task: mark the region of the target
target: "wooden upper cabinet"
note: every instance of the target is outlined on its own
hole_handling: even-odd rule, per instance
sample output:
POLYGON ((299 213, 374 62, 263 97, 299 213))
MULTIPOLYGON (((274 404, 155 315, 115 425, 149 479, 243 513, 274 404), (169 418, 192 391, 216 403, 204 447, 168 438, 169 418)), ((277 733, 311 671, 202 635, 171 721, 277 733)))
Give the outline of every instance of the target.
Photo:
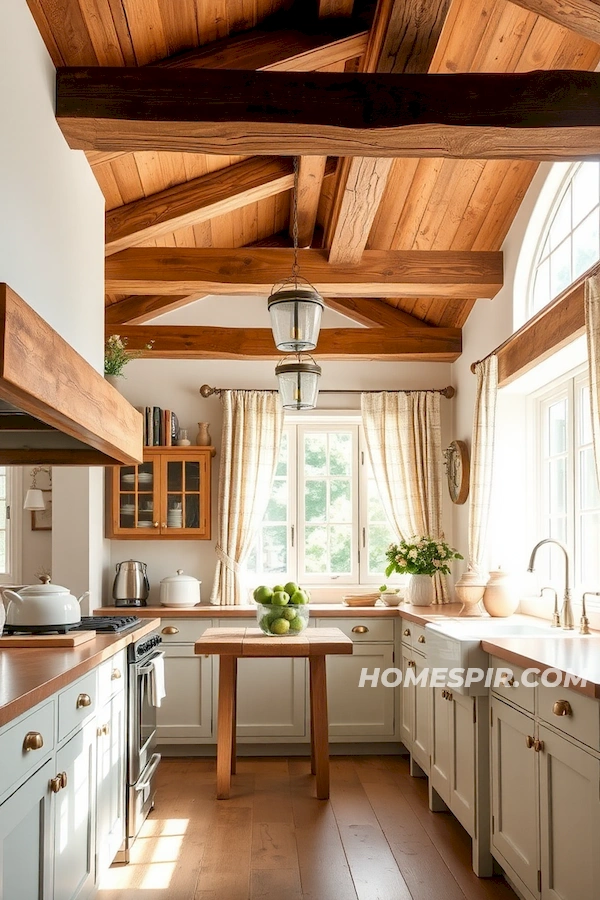
POLYGON ((210 447, 195 447, 173 448, 155 447, 145 449, 143 462, 136 466, 116 467, 112 469, 108 490, 107 538, 146 540, 151 539, 211 539, 211 460, 214 450, 210 447))

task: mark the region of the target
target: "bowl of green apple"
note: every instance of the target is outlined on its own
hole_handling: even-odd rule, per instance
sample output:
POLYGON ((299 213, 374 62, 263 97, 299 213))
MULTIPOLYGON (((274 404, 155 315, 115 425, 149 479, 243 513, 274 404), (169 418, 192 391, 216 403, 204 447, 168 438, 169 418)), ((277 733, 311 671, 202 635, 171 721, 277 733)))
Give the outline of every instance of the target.
POLYGON ((292 637, 301 633, 308 626, 310 594, 293 581, 283 585, 276 585, 272 588, 262 584, 254 590, 253 597, 257 605, 257 618, 259 626, 266 635, 275 636, 287 636, 292 637))

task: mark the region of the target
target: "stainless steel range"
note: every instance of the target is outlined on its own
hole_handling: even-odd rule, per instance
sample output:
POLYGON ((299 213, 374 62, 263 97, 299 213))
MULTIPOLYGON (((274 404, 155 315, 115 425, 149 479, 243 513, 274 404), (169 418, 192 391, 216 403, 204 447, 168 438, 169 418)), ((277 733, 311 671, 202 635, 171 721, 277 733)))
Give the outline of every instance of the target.
POLYGON ((153 703, 152 692, 152 680, 155 676, 154 663, 164 658, 164 653, 158 649, 163 639, 157 634, 146 635, 128 647, 128 721, 127 799, 127 832, 123 860, 128 861, 129 849, 154 803, 156 787, 154 778, 162 756, 155 751, 156 741, 156 707, 153 703))

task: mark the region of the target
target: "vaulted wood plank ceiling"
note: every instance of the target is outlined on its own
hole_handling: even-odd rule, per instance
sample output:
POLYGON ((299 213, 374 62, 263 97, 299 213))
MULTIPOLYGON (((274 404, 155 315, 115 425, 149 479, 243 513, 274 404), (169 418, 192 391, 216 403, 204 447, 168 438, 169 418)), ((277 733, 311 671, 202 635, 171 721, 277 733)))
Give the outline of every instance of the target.
MULTIPOLYGON (((136 66, 155 65, 307 71, 428 72, 432 73, 525 72, 540 69, 595 69, 600 60, 598 16, 589 0, 578 0, 575 16, 570 0, 388 0, 313 0, 114 0, 26 0, 56 66, 136 66)), ((358 262, 363 250, 498 251, 538 165, 528 161, 405 159, 363 166, 360 160, 347 161, 332 175, 333 161, 303 156, 300 181, 302 246, 308 246, 316 222, 312 246, 323 247, 332 260, 358 262), (344 219, 361 225, 351 236, 344 219)), ((162 248, 238 248, 250 245, 281 246, 289 227, 290 197, 289 181, 267 184, 251 159, 235 156, 147 151, 131 153, 90 151, 88 157, 106 199, 109 225, 127 216, 137 223, 142 216, 169 215, 169 195, 155 196, 193 181, 183 198, 176 192, 178 210, 198 190, 208 212, 182 221, 173 218, 173 228, 135 234, 134 246, 162 248), (220 172, 225 186, 235 173, 247 173, 246 193, 230 188, 216 194, 209 174, 220 172)), ((426 296, 380 298, 375 302, 398 311, 398 335, 413 325, 455 329, 463 326, 475 300, 430 293, 426 296)), ((182 292, 180 296, 132 297, 111 292, 106 305, 116 305, 108 322, 143 321, 158 311, 187 303, 191 294, 182 292)), ((357 322, 367 326, 364 309, 340 299, 357 322)))

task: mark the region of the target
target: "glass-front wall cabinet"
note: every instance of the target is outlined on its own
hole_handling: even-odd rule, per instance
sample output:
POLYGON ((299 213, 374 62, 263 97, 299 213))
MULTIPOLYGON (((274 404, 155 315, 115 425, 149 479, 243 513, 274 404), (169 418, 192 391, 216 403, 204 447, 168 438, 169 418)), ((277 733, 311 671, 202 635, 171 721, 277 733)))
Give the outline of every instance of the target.
POLYGON ((107 537, 149 539, 154 537, 178 539, 210 539, 210 479, 212 447, 187 448, 155 448, 144 452, 144 462, 136 466, 121 466, 112 470, 112 483, 109 489, 109 506, 107 518, 107 537))

